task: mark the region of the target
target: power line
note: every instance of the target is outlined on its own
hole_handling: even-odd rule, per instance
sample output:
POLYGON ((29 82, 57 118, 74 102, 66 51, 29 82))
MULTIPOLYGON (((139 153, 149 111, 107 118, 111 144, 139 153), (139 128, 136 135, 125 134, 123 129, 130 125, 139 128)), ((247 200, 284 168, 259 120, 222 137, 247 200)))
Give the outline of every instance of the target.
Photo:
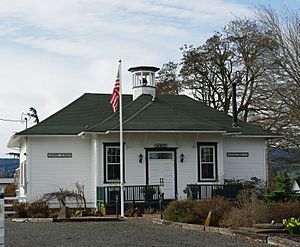
POLYGON ((24 120, 20 120, 8 119, 0 118, 1 121, 12 122, 17 122, 24 123, 24 120))

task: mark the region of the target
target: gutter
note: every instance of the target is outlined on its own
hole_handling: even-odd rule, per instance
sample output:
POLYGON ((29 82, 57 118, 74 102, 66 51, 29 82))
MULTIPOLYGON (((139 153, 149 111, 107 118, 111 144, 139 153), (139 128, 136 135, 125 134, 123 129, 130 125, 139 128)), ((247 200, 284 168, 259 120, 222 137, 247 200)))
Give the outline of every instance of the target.
MULTIPOLYGON (((162 133, 197 133, 220 134, 224 134, 227 132, 225 131, 191 131, 173 130, 126 130, 122 132, 125 133, 162 133)), ((119 133, 119 131, 115 130, 109 130, 105 132, 82 132, 77 135, 80 136, 81 136, 85 134, 99 134, 106 135, 112 133, 119 133)))

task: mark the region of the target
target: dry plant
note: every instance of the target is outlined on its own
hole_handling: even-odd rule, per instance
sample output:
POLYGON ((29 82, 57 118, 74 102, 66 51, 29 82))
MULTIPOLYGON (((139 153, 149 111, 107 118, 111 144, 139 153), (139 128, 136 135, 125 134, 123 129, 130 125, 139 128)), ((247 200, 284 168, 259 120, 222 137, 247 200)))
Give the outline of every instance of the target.
POLYGON ((41 199, 42 201, 49 202, 53 200, 57 200, 59 202, 60 206, 61 207, 65 207, 67 199, 74 200, 76 201, 78 209, 79 208, 81 208, 83 204, 84 210, 88 209, 86 207, 86 202, 84 190, 84 185, 82 185, 77 182, 76 181, 75 186, 77 190, 71 190, 60 188, 59 187, 59 191, 48 193, 44 194, 42 198, 41 199))

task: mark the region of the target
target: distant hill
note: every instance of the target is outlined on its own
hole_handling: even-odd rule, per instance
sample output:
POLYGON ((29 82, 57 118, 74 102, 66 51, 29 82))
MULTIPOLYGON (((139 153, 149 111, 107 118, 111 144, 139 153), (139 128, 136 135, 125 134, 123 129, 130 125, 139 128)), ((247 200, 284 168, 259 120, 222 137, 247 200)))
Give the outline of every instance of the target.
POLYGON ((4 177, 13 178, 14 176, 15 171, 19 166, 19 159, 9 158, 0 158, 0 177, 4 177))
POLYGON ((300 177, 300 150, 298 149, 288 149, 284 150, 272 149, 269 152, 269 162, 271 171, 271 175, 272 177, 277 176, 283 173, 287 173, 289 176, 293 178, 300 177))

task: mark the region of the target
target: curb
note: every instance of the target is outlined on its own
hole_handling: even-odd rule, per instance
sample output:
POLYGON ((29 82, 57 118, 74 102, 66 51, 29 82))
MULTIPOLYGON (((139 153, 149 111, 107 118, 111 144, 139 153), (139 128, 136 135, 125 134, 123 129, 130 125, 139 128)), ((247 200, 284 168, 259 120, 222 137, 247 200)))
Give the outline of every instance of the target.
POLYGON ((111 221, 109 222, 123 221, 127 219, 125 219, 114 217, 75 217, 73 218, 60 219, 54 218, 14 218, 10 221, 17 223, 23 223, 27 222, 32 223, 44 223, 63 222, 96 222, 94 221, 101 222, 106 222, 111 221))
POLYGON ((272 245, 284 247, 300 247, 300 243, 287 239, 274 236, 270 236, 263 234, 256 233, 243 230, 235 230, 228 228, 223 228, 208 226, 199 225, 183 223, 175 222, 170 221, 161 219, 155 219, 155 218, 151 220, 155 224, 163 225, 167 225, 179 228, 192 230, 202 232, 217 233, 225 235, 230 236, 240 235, 245 237, 259 242, 266 243, 272 245))
POLYGON ((235 234, 233 230, 229 228, 221 228, 217 227, 207 226, 192 224, 183 223, 175 222, 170 221, 161 219, 152 219, 152 222, 156 224, 165 225, 169 225, 178 228, 186 229, 190 230, 199 231, 203 232, 203 231, 211 233, 217 233, 230 236, 234 236, 235 234))
POLYGON ((68 218, 58 219, 54 219, 53 222, 120 222, 125 220, 125 219, 117 217, 75 217, 73 218, 68 218))
POLYGON ((271 236, 267 238, 267 243, 271 245, 275 245, 285 247, 300 247, 300 243, 287 239, 284 239, 279 237, 273 236, 275 237, 272 237, 271 236))
POLYGON ((12 222, 21 223, 27 222, 34 223, 50 223, 54 222, 54 219, 52 218, 14 218, 11 220, 12 222))

